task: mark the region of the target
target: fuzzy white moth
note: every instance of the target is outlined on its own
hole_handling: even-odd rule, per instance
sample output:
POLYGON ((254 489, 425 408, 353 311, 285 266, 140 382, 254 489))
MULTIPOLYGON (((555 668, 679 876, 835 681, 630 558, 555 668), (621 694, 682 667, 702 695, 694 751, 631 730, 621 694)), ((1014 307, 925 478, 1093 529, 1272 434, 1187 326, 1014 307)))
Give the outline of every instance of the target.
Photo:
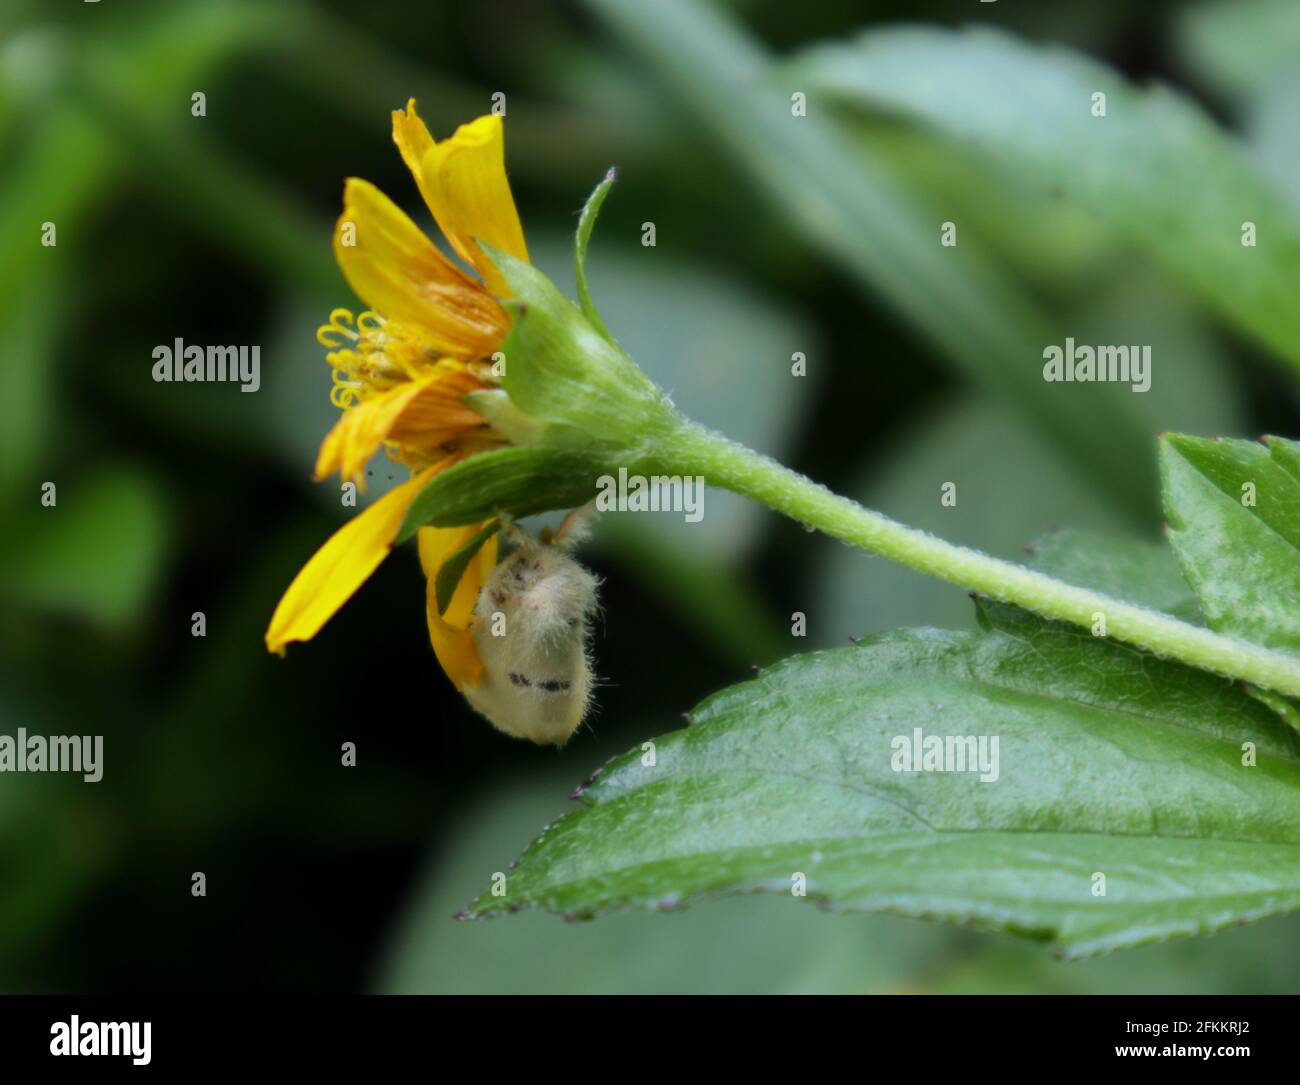
POLYGON ((471 630, 486 672, 477 686, 463 688, 468 702, 500 731, 541 744, 563 745, 583 721, 590 703, 593 681, 587 647, 590 620, 596 609, 597 578, 567 553, 588 534, 591 506, 570 512, 555 535, 539 540, 503 517, 502 534, 514 548, 492 571, 478 595, 471 630))

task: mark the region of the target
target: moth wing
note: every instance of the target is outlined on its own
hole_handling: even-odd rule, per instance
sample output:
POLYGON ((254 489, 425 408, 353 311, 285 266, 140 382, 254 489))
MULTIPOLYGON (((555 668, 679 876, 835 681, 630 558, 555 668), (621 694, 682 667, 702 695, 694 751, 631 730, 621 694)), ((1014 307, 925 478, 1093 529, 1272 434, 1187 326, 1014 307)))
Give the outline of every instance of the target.
POLYGON ((581 628, 564 638, 544 642, 524 636, 493 637, 485 623, 476 626, 476 642, 485 665, 485 673, 477 687, 465 687, 464 693, 470 704, 502 732, 541 744, 564 744, 586 716, 593 682, 581 628))

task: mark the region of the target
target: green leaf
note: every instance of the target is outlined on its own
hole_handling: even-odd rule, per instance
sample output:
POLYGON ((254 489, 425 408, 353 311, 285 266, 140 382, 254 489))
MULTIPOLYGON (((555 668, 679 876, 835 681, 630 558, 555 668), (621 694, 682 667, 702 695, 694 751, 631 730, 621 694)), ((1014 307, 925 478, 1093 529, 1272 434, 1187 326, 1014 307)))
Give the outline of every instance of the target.
POLYGON ((1215 630, 1300 658, 1300 443, 1268 436, 1263 444, 1245 440, 1213 440, 1170 433, 1161 440, 1160 455, 1170 541, 1203 608, 1208 625, 1215 630))
POLYGON ((495 520, 477 533, 449 557, 439 569, 435 581, 435 591, 438 613, 443 614, 447 609, 468 565, 490 537, 500 530, 500 520, 495 520))
POLYGON ((521 857, 501 898, 486 892, 470 907, 474 917, 533 907, 583 917, 617 907, 676 908, 713 895, 754 891, 790 894, 796 873, 805 875, 807 896, 831 909, 874 910, 966 923, 1054 941, 1071 957, 1221 928, 1300 908, 1300 737, 1231 683, 1075 629, 1048 624, 1008 608, 985 608, 980 632, 905 631, 880 635, 858 646, 798 656, 710 698, 691 713, 691 726, 657 740, 653 766, 640 747, 615 760, 582 791, 583 808, 550 825, 521 857), (910 739, 916 727, 931 735, 999 738, 998 780, 983 783, 972 773, 896 772, 890 767, 896 738, 910 739), (1254 743, 1258 764, 1242 765, 1244 742, 1254 743), (1095 874, 1106 875, 1106 895, 1094 895, 1095 874))
POLYGON ((1033 46, 987 26, 960 32, 909 27, 868 32, 849 45, 833 44, 810 49, 786 74, 817 95, 873 109, 895 111, 929 125, 947 137, 984 151, 990 168, 1002 171, 1010 184, 1077 203, 1118 237, 1142 247, 1235 323, 1255 334, 1295 368, 1300 370, 1300 315, 1290 286, 1300 278, 1300 225, 1279 192, 1260 175, 1235 142, 1190 100, 1167 88, 1136 89, 1110 68, 1067 49, 1033 46), (1241 228, 1246 220, 1256 223, 1259 246, 1243 247, 1241 228), (1106 116, 1092 116, 1092 94, 1106 94, 1106 116), (1180 177, 1179 199, 1169 199, 1169 177, 1180 177))
POLYGON ((938 232, 947 215, 919 200, 865 149, 855 145, 852 132, 814 99, 804 116, 793 116, 791 94, 809 90, 804 83, 775 72, 764 50, 714 6, 667 0, 648 5, 637 0, 585 0, 622 38, 639 50, 704 123, 720 151, 729 153, 802 237, 837 262, 874 295, 879 295, 946 359, 1037 428, 1061 461, 1091 487, 1106 478, 1105 497, 1120 502, 1133 517, 1142 515, 1156 486, 1149 472, 1145 433, 1124 416, 1099 427, 1041 379, 1041 366, 1025 364, 1061 338, 1055 326, 1026 299, 1024 290, 977 246, 941 247, 938 232))
POLYGON ((436 475, 412 502, 396 541, 405 541, 426 524, 443 527, 462 526, 486 520, 504 512, 519 518, 541 512, 573 508, 592 500, 597 491, 597 480, 612 468, 587 453, 521 446, 478 454, 436 475))
MULTIPOLYGON (((1053 533, 1033 543, 1031 565, 1067 582, 1095 589, 1128 602, 1138 603, 1197 624, 1202 624, 1201 604, 1182 573, 1177 557, 1171 548, 1155 544, 1097 536, 1086 533, 1069 531, 1053 533)), ((1269 707, 1300 733, 1300 705, 1284 696, 1253 685, 1248 690, 1251 696, 1269 707)))

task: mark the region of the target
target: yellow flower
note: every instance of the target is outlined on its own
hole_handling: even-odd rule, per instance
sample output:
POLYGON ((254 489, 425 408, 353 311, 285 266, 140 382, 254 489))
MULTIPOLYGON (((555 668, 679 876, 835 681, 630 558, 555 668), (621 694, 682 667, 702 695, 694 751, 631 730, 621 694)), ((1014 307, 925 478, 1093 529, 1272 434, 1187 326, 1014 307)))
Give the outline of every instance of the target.
MULTIPOLYGON (((461 401, 467 393, 496 387, 490 362, 511 326, 498 299, 509 295, 508 287, 477 244, 480 238, 522 260, 529 258, 505 171, 502 120, 496 116, 480 116, 440 142, 432 138, 411 100, 405 111, 393 112, 393 138, 437 224, 453 250, 481 277, 476 279, 443 254, 407 216, 375 186, 353 177, 345 183, 343 211, 334 230, 334 253, 346 280, 370 309, 357 316, 337 308, 317 333, 333 372, 332 402, 344 412, 322 443, 314 471, 318 481, 334 473, 363 487, 365 465, 381 445, 413 475, 338 530, 302 568, 278 604, 266 633, 267 650, 282 655, 288 642, 310 640, 386 558, 412 501, 434 475, 474 452, 504 444, 505 439, 461 401)), ((427 579, 428 629, 437 658, 458 688, 478 683, 483 669, 468 628, 479 587, 497 559, 494 536, 470 563, 446 611, 439 615, 434 587, 437 572, 449 556, 472 538, 482 525, 451 529, 423 528, 419 533, 420 558, 427 579)))

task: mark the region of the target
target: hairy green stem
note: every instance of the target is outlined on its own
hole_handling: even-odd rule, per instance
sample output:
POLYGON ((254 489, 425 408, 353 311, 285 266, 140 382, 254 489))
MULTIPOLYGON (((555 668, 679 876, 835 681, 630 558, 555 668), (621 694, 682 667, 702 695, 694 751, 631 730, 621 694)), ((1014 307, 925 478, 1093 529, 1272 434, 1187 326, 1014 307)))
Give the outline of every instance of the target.
POLYGON ((707 484, 721 486, 764 504, 822 532, 916 570, 981 593, 1001 602, 1013 603, 1042 616, 1092 628, 1104 616, 1104 635, 1227 677, 1241 679, 1287 695, 1300 696, 1300 663, 1268 650, 1084 588, 1073 586, 1034 570, 957 545, 902 524, 836 494, 772 460, 702 427, 687 423, 673 438, 674 463, 685 471, 703 476, 707 484))

